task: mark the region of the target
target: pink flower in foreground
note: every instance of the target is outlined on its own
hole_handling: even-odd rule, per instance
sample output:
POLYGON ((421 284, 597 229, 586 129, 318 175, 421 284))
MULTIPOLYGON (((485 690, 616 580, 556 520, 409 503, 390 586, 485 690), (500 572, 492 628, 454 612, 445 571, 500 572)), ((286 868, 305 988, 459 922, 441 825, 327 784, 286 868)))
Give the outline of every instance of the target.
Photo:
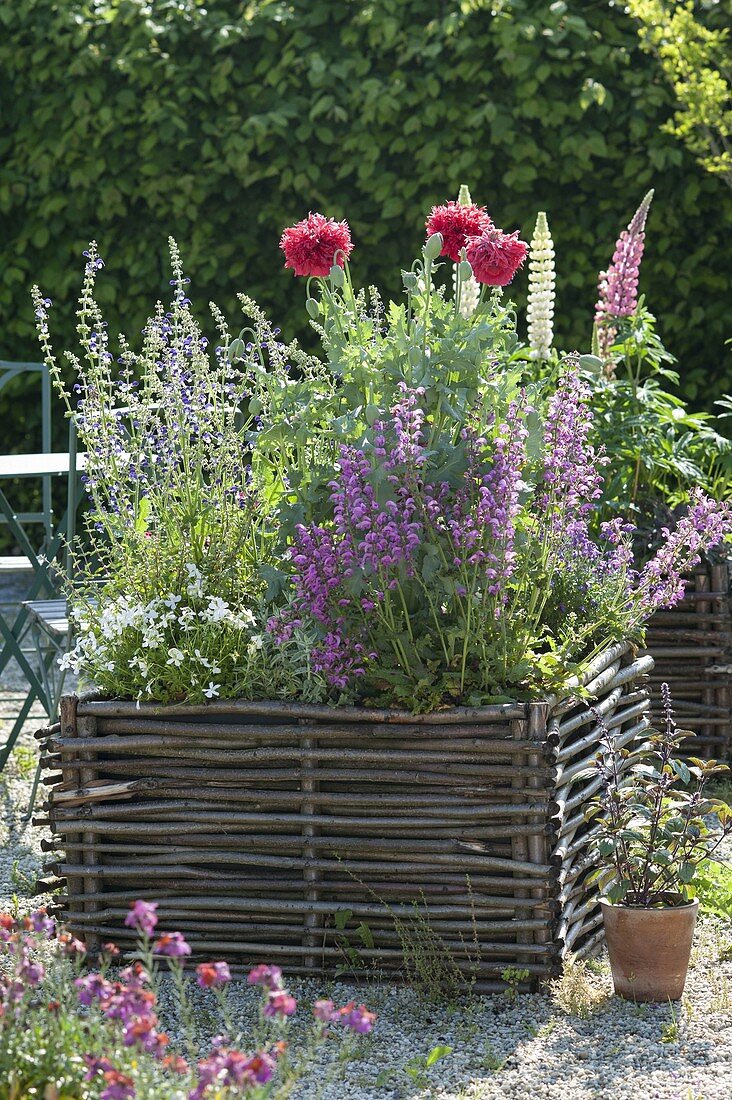
POLYGON ((138 898, 131 906, 130 911, 126 916, 124 922, 125 926, 136 929, 148 936, 152 935, 157 924, 157 912, 158 904, 147 902, 138 898))
POLYGON ((225 984, 231 980, 231 974, 228 964, 224 961, 210 963, 201 963, 196 968, 197 980, 199 985, 203 988, 211 988, 218 987, 225 984))
POLYGON ((471 265, 475 279, 479 282, 493 286, 504 286, 511 282, 514 276, 525 260, 528 253, 528 245, 518 238, 518 230, 508 234, 492 226, 479 236, 471 237, 466 244, 466 256, 471 265))
POLYGON ((191 949, 181 933, 177 932, 163 933, 153 946, 153 952, 156 954, 169 957, 179 957, 191 955, 191 949))
POLYGON ((611 264, 608 270, 600 273, 598 289, 598 301, 595 308, 595 316, 601 352, 606 355, 618 332, 612 322, 616 319, 632 315, 638 307, 637 295, 640 265, 644 250, 646 220, 654 192, 650 190, 640 204, 626 230, 622 232, 616 244, 611 264))
POLYGON ((286 257, 285 268, 291 268, 296 276, 306 276, 327 277, 334 263, 343 266, 344 259, 349 257, 353 248, 349 227, 346 221, 338 222, 319 213, 311 213, 307 218, 284 230, 280 240, 280 246, 286 257))
POLYGON ((268 1052, 262 1051, 250 1056, 236 1050, 220 1047, 210 1055, 198 1063, 198 1084, 189 1094, 189 1100, 202 1100, 210 1086, 248 1089, 258 1084, 267 1084, 272 1078, 276 1068, 275 1058, 268 1052))
POLYGON ((455 262, 459 261, 461 250, 466 247, 469 238, 481 235, 493 225, 485 208, 472 203, 463 205, 458 201, 449 201, 442 205, 434 206, 426 222, 427 238, 439 232, 443 240, 441 255, 447 256, 455 262))

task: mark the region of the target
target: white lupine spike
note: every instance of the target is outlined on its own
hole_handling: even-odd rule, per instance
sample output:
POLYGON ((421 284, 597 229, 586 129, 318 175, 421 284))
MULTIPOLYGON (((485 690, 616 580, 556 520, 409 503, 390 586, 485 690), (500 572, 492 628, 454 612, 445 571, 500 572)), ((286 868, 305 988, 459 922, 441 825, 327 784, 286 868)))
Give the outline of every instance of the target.
MULTIPOLYGON (((477 307, 480 296, 480 285, 472 275, 461 282, 459 312, 465 319, 469 319, 477 307)), ((465 206, 470 205, 472 201, 468 186, 464 184, 459 189, 458 202, 465 206)), ((454 266, 453 277, 454 296, 457 296, 457 265, 454 266)))
POLYGON ((529 286, 527 310, 528 339, 531 350, 531 357, 535 359, 547 358, 552 344, 555 288, 554 248, 545 212, 539 212, 530 246, 529 257, 529 286))

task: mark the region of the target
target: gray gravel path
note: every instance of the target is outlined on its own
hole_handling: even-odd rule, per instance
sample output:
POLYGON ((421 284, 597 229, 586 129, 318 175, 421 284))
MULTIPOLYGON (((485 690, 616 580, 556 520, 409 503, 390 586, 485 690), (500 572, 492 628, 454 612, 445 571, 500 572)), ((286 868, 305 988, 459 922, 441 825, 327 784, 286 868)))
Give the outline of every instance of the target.
MULTIPOLYGON (((597 1002, 588 1020, 569 1014, 551 993, 519 996, 513 1004, 503 994, 456 1006, 436 1005, 412 991, 376 984, 366 988, 337 984, 327 987, 308 982, 290 982, 292 992, 303 1002, 325 994, 342 1003, 353 998, 365 1002, 380 1015, 373 1036, 358 1046, 355 1055, 315 1074, 295 1090, 296 1100, 383 1100, 432 1096, 448 1100, 496 1100, 500 1098, 562 1100, 598 1097, 614 1100, 729 1100, 732 1093, 732 925, 706 917, 699 926, 686 994, 680 1006, 634 1006, 613 997, 606 959, 600 959, 590 976, 587 997, 597 1002), (436 1045, 450 1046, 453 1051, 419 1077, 421 1063, 436 1045)), ((15 899, 23 909, 39 903, 30 896, 43 859, 39 846, 45 830, 21 822, 35 766, 35 745, 31 733, 45 718, 36 708, 0 782, 0 909, 15 899)), ((0 740, 6 734, 24 694, 19 669, 10 666, 0 677, 0 740)), ((256 1015, 257 992, 237 982, 231 990, 237 1017, 243 1021, 256 1015)), ((213 1004, 205 992, 195 990, 203 1017, 213 1004)))

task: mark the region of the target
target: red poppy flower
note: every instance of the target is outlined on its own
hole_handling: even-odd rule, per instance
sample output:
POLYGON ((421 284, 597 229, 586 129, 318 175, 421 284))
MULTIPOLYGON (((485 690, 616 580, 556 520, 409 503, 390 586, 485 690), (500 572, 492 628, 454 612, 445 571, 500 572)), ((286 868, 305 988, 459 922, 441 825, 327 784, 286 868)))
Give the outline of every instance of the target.
POLYGON ((517 271, 524 262, 528 252, 528 245, 519 239, 518 231, 508 234, 493 226, 479 236, 471 237, 466 247, 466 256, 471 265, 475 279, 482 283, 493 286, 504 286, 510 283, 517 271))
POLYGON ((280 240, 280 246, 286 257, 285 268, 292 268, 296 276, 308 276, 327 277, 334 263, 343 266, 344 259, 349 257, 353 247, 349 227, 346 221, 338 222, 319 213, 310 213, 307 218, 284 230, 280 240))
POLYGON ((467 241, 470 237, 479 236, 493 225, 485 208, 472 203, 464 205, 457 201, 449 201, 444 204, 433 208, 426 223, 427 237, 439 232, 444 240, 441 255, 445 255, 455 262, 459 262, 461 250, 466 247, 467 241))

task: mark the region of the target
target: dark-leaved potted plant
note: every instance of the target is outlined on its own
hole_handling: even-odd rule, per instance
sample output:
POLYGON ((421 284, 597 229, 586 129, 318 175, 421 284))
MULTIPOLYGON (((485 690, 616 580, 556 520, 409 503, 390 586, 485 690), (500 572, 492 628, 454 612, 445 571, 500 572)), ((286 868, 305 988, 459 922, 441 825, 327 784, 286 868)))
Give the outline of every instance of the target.
POLYGON ((699 864, 712 858, 732 828, 732 809, 724 802, 707 794, 708 779, 730 768, 713 760, 692 758, 685 763, 674 755, 690 732, 676 728, 668 685, 662 687, 663 729, 652 733, 629 767, 629 750, 617 747, 611 732, 598 713, 602 736, 595 767, 601 784, 598 796, 587 806, 587 819, 597 819, 596 852, 600 866, 590 877, 598 882, 602 895, 601 906, 615 990, 620 996, 639 1001, 678 1000, 683 994, 699 902, 694 897, 694 881, 699 864), (719 821, 719 828, 709 827, 710 815, 719 821))

